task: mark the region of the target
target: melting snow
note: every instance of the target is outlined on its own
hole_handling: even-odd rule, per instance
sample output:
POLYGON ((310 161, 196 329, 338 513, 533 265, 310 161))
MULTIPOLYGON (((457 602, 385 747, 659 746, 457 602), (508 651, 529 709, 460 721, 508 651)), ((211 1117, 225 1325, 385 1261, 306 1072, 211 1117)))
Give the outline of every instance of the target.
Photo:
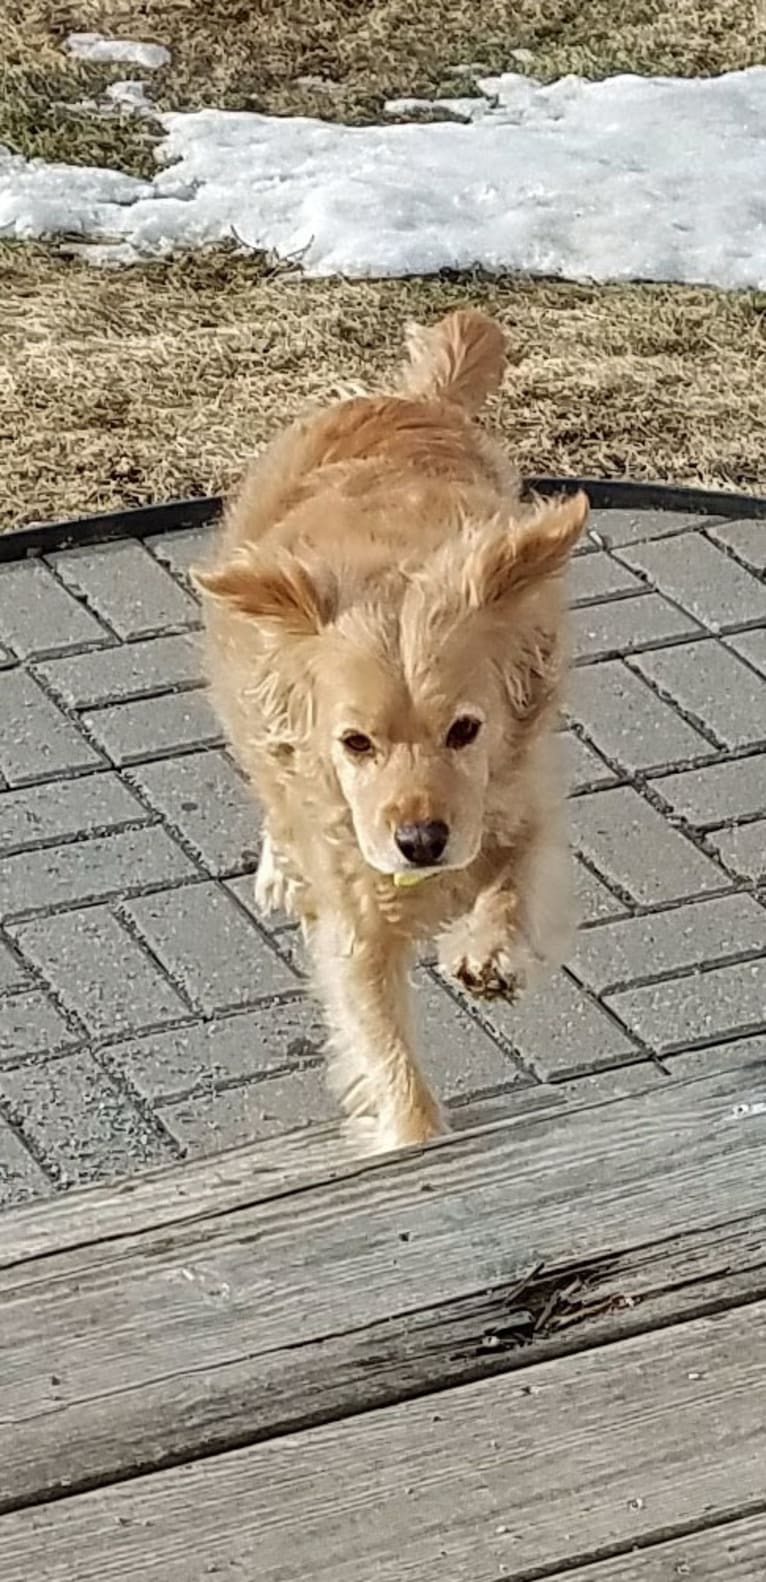
POLYGON ((156 118, 157 113, 142 81, 130 80, 120 80, 106 86, 105 96, 110 105, 129 113, 156 118))
POLYGON ((148 69, 154 69, 170 64, 171 52, 163 45, 128 39, 111 39, 95 32, 71 33, 65 40, 65 48, 71 55, 97 63, 132 63, 148 69))
POLYGON ((19 237, 49 236, 61 231, 100 244, 96 257, 103 263, 115 243, 120 262, 236 237, 249 247, 297 259, 313 275, 388 276, 474 267, 598 281, 644 279, 766 289, 766 66, 710 79, 616 77, 597 83, 570 76, 545 87, 514 72, 481 81, 482 99, 456 101, 466 122, 349 127, 308 119, 211 110, 160 115, 159 171, 151 182, 110 170, 52 165, 0 152, 0 231, 19 237))

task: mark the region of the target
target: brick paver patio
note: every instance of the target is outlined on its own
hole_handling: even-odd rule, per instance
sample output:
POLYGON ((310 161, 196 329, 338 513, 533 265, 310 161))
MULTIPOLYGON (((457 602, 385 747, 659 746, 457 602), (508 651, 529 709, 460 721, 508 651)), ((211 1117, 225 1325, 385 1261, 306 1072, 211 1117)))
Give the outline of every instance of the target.
MULTIPOLYGON (((198 609, 186 583, 186 567, 204 553, 208 528, 65 551, 0 567, 0 1203, 6 1204, 334 1117, 322 1080, 321 1027, 304 989, 295 932, 283 924, 268 933, 252 912, 252 879, 258 848, 257 818, 240 777, 221 745, 202 687, 198 609)), ((593 514, 591 541, 576 560, 571 583, 577 667, 571 682, 567 733, 572 793, 571 813, 583 924, 573 959, 547 992, 514 1008, 465 1001, 427 966, 419 968, 423 1048, 457 1122, 621 1092, 763 1055, 766 1069, 766 523, 615 510, 593 514)))

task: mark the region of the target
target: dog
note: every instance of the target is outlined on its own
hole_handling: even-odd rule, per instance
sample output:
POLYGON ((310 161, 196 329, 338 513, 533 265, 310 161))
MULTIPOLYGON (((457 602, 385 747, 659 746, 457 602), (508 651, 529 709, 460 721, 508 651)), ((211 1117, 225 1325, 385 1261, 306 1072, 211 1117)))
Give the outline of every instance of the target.
POLYGON ((421 942, 436 938, 441 967, 472 995, 514 997, 545 969, 561 964, 571 935, 570 875, 556 732, 566 654, 562 574, 588 515, 586 495, 522 505, 519 478, 500 447, 474 421, 484 402, 501 384, 507 355, 501 328, 478 311, 462 308, 431 328, 410 327, 407 364, 393 393, 353 396, 293 424, 262 454, 223 518, 212 564, 195 572, 203 597, 212 698, 233 751, 263 809, 265 822, 255 895, 264 912, 282 908, 301 921, 329 1030, 330 1072, 360 1151, 386 1151, 425 1144, 446 1131, 444 1114, 415 1056, 408 979, 421 942))

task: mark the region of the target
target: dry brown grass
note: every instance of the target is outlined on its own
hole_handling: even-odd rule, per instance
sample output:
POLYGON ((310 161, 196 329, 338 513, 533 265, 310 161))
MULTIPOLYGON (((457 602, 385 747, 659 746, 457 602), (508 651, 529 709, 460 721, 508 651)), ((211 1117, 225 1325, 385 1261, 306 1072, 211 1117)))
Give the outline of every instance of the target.
POLYGON ((432 318, 460 301, 480 303, 504 322, 519 359, 495 414, 524 470, 672 479, 754 489, 766 488, 766 302, 754 296, 660 287, 594 288, 482 278, 471 281, 320 282, 269 274, 260 262, 220 252, 112 274, 56 258, 43 249, 0 248, 0 334, 9 352, 0 382, 0 509, 8 525, 190 494, 213 492, 231 483, 248 455, 282 422, 347 381, 378 376, 399 357, 402 325, 409 316, 432 318))
POLYGON ((0 0, 0 143, 25 156, 65 162, 117 166, 142 176, 156 169, 152 151, 157 139, 157 126, 124 114, 95 114, 86 104, 101 101, 107 84, 129 74, 124 67, 95 67, 67 56, 60 47, 64 34, 55 28, 54 8, 35 0, 0 0))
POLYGON ((386 94, 437 90, 458 66, 476 62, 492 69, 508 69, 514 47, 532 51, 524 69, 549 78, 574 70, 593 77, 623 70, 701 74, 762 62, 766 49, 766 13, 760 0, 594 0, 404 0, 204 0, 61 0, 48 8, 58 26, 141 32, 171 45, 175 58, 164 88, 183 105, 212 102, 294 111, 300 97, 304 107, 348 117, 378 111, 386 94), (306 76, 322 83, 300 83, 306 76))
MULTIPOLYGON (((247 455, 283 421, 345 380, 373 375, 397 356, 405 318, 432 318, 456 301, 482 302, 505 323, 521 357, 497 412, 509 442, 525 469, 673 479, 766 488, 763 299, 665 287, 592 288, 496 279, 370 283, 316 282, 270 274, 263 261, 222 251, 111 275, 34 248, 0 246, 0 511, 7 525, 218 489, 233 479, 247 455)), ((44 0, 0 0, 0 140, 31 156, 118 165, 141 174, 151 168, 155 127, 127 117, 97 115, 77 103, 96 98, 127 68, 84 65, 61 53, 66 32, 87 29, 165 42, 174 52, 171 68, 145 75, 160 107, 214 105, 319 114, 356 122, 377 117, 386 96, 464 91, 469 81, 454 69, 471 61, 490 71, 510 66, 515 47, 531 52, 522 68, 544 78, 575 70, 594 77, 619 70, 712 73, 761 61, 766 55, 766 6, 757 0, 445 0, 44 0)))
POLYGON ((318 115, 355 122, 378 118, 387 96, 464 92, 471 81, 454 68, 473 62, 490 71, 511 67, 513 48, 530 51, 519 69, 547 79, 572 71, 595 77, 623 70, 703 75, 759 63, 766 57, 766 7, 761 0, 577 0, 313 0, 0 0, 0 34, 5 75, 0 83, 0 138, 21 152, 80 162, 115 163, 140 175, 150 168, 151 129, 130 117, 97 118, 73 107, 84 97, 99 98, 108 82, 125 75, 145 76, 160 108, 212 105, 318 115), (165 42, 172 50, 172 66, 154 74, 123 67, 96 67, 67 59, 59 46, 68 32, 87 30, 165 42))

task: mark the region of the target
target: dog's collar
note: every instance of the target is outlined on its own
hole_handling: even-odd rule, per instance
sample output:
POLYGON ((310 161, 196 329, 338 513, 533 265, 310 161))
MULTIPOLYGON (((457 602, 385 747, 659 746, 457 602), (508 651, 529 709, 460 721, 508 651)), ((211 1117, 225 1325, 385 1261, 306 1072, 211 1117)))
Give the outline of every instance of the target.
POLYGON ((417 887, 436 875, 441 870, 435 869, 430 869, 420 872, 401 872, 391 875, 395 888, 406 889, 417 887))

